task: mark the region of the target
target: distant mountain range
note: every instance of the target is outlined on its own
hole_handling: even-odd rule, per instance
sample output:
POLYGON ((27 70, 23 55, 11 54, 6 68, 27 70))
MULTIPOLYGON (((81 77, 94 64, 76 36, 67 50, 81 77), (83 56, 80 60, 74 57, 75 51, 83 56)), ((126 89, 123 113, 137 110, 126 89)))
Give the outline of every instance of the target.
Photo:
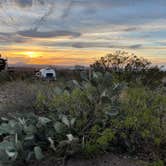
MULTIPOLYGON (((79 65, 72 66, 68 66, 58 65, 51 65, 47 64, 49 65, 45 64, 45 65, 31 64, 18 63, 16 64, 9 64, 8 67, 11 68, 33 68, 38 69, 50 66, 50 67, 55 68, 58 70, 59 68, 59 70, 63 69, 67 69, 72 70, 76 68, 74 67, 79 65)), ((90 66, 84 66, 83 67, 87 68, 90 66)))

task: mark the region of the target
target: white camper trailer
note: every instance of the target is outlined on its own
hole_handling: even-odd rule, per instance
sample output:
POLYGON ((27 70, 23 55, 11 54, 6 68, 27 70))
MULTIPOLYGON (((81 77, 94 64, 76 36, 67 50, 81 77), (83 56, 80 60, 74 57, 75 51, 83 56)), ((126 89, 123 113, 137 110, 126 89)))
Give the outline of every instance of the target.
POLYGON ((54 69, 50 67, 48 67, 40 69, 40 71, 36 73, 36 75, 37 77, 42 79, 45 80, 56 80, 56 73, 54 69))

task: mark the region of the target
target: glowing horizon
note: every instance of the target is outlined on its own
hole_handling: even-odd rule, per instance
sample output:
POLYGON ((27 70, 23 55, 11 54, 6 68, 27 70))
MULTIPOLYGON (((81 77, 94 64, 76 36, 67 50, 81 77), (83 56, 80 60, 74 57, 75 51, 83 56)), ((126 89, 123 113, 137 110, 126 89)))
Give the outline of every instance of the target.
MULTIPOLYGON (((28 49, 24 50, 26 51, 12 51, 6 52, 2 55, 9 55, 7 56, 9 63, 9 65, 27 65, 47 65, 68 66, 79 65, 83 65, 87 66, 93 63, 101 57, 121 49, 107 50, 60 50, 56 50, 55 52, 50 50, 51 51, 48 50, 44 52, 40 51, 41 50, 35 51, 37 50, 28 51, 28 49), (86 58, 84 57, 87 56, 86 58)), ((158 65, 163 64, 165 65, 166 63, 166 58, 158 58, 151 56, 145 57, 154 64, 158 65)), ((136 54, 136 52, 135 50, 134 54, 140 57, 144 57, 142 53, 136 54)), ((128 51, 130 52, 128 53, 134 53, 132 52, 128 51)))

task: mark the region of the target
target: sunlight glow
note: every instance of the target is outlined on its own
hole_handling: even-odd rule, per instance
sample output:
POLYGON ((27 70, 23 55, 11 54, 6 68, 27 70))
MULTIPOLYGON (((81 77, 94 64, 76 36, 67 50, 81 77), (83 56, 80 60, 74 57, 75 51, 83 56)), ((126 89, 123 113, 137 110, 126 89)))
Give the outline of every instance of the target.
POLYGON ((29 51, 27 52, 23 52, 23 54, 28 56, 30 58, 36 58, 40 56, 38 53, 29 51))

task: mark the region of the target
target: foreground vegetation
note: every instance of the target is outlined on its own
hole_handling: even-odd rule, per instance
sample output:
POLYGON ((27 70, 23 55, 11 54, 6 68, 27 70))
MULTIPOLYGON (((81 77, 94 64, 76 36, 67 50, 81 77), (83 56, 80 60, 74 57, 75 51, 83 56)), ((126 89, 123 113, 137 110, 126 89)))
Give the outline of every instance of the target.
POLYGON ((32 110, 33 113, 21 114, 16 116, 0 118, 0 163, 3 165, 17 165, 21 163, 25 165, 34 160, 41 160, 47 156, 53 156, 64 161, 69 157, 77 154, 87 157, 92 157, 98 154, 102 154, 107 152, 120 153, 124 153, 133 156, 137 156, 151 162, 153 166, 164 166, 166 157, 166 92, 164 87, 154 80, 155 88, 145 85, 145 78, 144 76, 134 81, 121 79, 121 75, 104 70, 100 72, 99 71, 93 72, 92 77, 90 81, 86 75, 81 75, 81 81, 72 80, 64 83, 53 83, 48 85, 44 83, 26 83, 27 91, 21 101, 21 103, 12 101, 12 108, 20 110, 32 110))

